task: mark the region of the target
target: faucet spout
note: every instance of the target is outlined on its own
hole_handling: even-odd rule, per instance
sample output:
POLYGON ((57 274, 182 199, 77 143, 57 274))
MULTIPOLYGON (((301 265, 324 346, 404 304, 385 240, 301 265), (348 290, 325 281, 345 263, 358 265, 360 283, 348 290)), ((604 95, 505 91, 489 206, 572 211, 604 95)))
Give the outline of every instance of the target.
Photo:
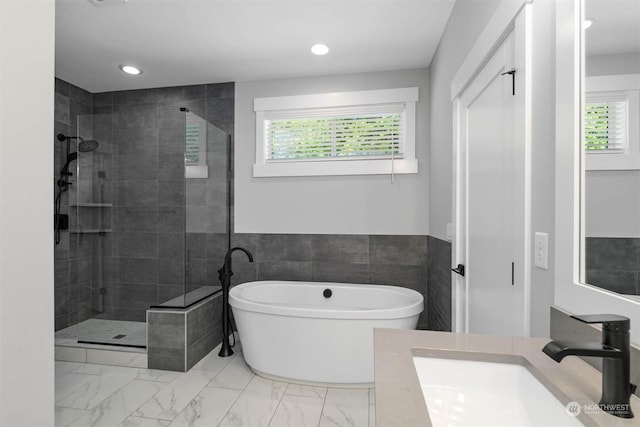
POLYGON ((602 323, 602 343, 587 342, 551 341, 541 350, 547 355, 558 363, 567 356, 575 356, 598 357, 603 358, 602 381, 602 395, 599 405, 602 410, 616 416, 623 418, 634 418, 630 403, 630 397, 634 387, 630 382, 630 320, 620 315, 594 315, 572 316, 570 317, 585 323, 602 323))
POLYGON ((551 341, 544 347, 542 351, 558 363, 565 357, 570 355, 579 356, 609 358, 623 358, 623 352, 619 349, 606 345, 597 343, 587 342, 559 341, 551 341))

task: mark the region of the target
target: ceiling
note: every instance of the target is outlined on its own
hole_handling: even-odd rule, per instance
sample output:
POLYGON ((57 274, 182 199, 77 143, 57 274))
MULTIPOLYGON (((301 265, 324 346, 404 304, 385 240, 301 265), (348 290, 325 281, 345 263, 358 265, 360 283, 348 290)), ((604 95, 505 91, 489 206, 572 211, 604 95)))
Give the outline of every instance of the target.
POLYGON ((640 0, 585 0, 585 18, 592 19, 596 22, 586 31, 586 56, 602 55, 640 53, 640 0))
POLYGON ((235 81, 247 81, 420 68, 429 66, 456 0, 155 0, 56 0, 56 76, 93 93, 108 91, 235 81), (331 49, 327 56, 316 56, 309 53, 311 45, 318 42, 326 43, 331 49), (141 76, 127 76, 117 67, 122 64, 132 64, 144 70, 141 76))

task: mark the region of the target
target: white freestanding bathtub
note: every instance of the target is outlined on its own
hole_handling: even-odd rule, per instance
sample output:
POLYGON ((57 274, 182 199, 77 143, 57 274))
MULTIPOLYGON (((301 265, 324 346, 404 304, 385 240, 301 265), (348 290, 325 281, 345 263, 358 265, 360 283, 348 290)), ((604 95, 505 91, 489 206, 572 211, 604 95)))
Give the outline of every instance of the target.
POLYGON ((423 296, 416 291, 402 287, 313 282, 259 281, 246 283, 233 287, 230 291, 229 301, 233 311, 245 359, 248 365, 258 374, 269 378, 298 383, 350 387, 371 386, 374 380, 373 347, 373 328, 412 329, 416 327, 419 315, 423 310, 423 296))

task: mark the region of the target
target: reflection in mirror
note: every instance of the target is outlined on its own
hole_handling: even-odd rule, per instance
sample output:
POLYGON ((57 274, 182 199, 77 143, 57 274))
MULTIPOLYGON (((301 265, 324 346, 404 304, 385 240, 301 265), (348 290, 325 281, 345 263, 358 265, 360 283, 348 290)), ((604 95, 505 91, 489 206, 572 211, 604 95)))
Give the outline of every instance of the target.
POLYGON ((582 281, 595 286, 615 292, 640 301, 640 0, 585 0, 585 18, 593 23, 585 32, 585 54, 584 163, 584 229, 583 249, 585 262, 582 281))

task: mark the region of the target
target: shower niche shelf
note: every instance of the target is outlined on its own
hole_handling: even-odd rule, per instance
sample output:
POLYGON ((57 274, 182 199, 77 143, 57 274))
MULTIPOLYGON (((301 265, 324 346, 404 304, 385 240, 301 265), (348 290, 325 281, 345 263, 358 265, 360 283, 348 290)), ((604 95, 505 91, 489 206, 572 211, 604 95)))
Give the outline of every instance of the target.
POLYGON ((110 233, 113 231, 110 229, 74 229, 69 231, 71 232, 69 233, 78 234, 97 234, 106 233, 110 233))
POLYGON ((73 204, 70 204, 70 207, 77 207, 96 208, 111 208, 113 204, 109 203, 77 203, 73 204))

